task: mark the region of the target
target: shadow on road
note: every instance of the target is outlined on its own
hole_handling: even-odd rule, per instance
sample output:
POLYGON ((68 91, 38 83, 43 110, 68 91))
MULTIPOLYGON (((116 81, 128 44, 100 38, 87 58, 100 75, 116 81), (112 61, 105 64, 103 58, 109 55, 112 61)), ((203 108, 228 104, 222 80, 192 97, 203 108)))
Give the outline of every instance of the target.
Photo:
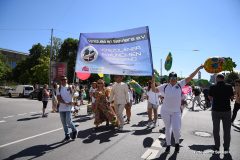
POLYGON ((138 124, 134 124, 130 127, 145 127, 147 125, 148 121, 142 121, 138 122, 138 124))
POLYGON ((83 143, 91 143, 97 140, 101 141, 99 143, 109 142, 111 138, 117 136, 118 134, 113 128, 113 127, 100 126, 97 130, 94 130, 94 128, 91 128, 84 130, 78 132, 78 136, 76 137, 83 139, 83 143))
POLYGON ((62 142, 58 142, 48 145, 47 144, 43 145, 39 145, 33 146, 29 148, 27 148, 9 157, 3 160, 11 160, 21 158, 21 157, 25 159, 34 159, 42 156, 48 152, 50 152, 50 151, 62 146, 72 141, 69 141, 64 143, 62 142))
POLYGON ((152 128, 145 128, 140 130, 136 130, 131 134, 136 135, 142 135, 151 134, 152 132, 152 128))
POLYGON ((26 121, 40 118, 42 116, 37 116, 39 117, 32 117, 19 119, 16 121, 26 121))
MULTIPOLYGON (((158 158, 152 159, 155 160, 166 160, 168 155, 167 153, 163 152, 158 158)), ((167 159, 170 160, 176 160, 177 159, 177 155, 178 153, 177 152, 173 152, 173 154, 167 159)))
POLYGON ((231 154, 230 153, 228 154, 224 154, 224 157, 222 158, 220 158, 220 154, 212 154, 212 155, 209 160, 233 160, 231 154))
POLYGON ((213 150, 214 149, 214 145, 193 145, 189 146, 190 149, 196 151, 201 151, 202 152, 206 150, 213 150))
POLYGON ((75 117, 74 118, 73 122, 85 122, 92 119, 93 118, 89 117, 89 115, 79 115, 75 117))
POLYGON ((240 127, 236 125, 231 125, 234 127, 234 131, 239 132, 240 132, 240 127))
POLYGON ((144 148, 148 148, 152 146, 150 145, 152 145, 154 140, 152 140, 154 139, 150 137, 146 137, 143 141, 143 144, 144 148))

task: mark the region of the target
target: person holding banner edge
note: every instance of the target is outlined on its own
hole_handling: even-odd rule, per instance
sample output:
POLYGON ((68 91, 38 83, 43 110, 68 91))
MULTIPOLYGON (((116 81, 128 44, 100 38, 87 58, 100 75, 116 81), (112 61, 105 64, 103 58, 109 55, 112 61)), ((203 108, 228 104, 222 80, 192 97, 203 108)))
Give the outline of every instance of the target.
POLYGON ((161 116, 163 120, 165 126, 165 130, 166 140, 167 146, 165 151, 166 153, 170 153, 171 139, 172 131, 175 139, 175 152, 178 153, 180 149, 179 142, 180 138, 181 126, 181 112, 180 108, 181 104, 182 92, 181 88, 191 81, 191 80, 203 67, 203 65, 200 65, 194 72, 190 74, 190 76, 178 82, 177 79, 177 75, 174 71, 169 74, 169 83, 162 84, 162 85, 156 88, 154 84, 155 84, 155 79, 153 75, 152 80, 152 90, 160 93, 164 97, 163 102, 161 109, 161 116))
POLYGON ((119 121, 119 125, 118 127, 119 131, 122 131, 123 129, 124 122, 123 113, 125 106, 126 105, 130 105, 129 93, 127 92, 129 91, 128 86, 126 83, 122 82, 123 80, 123 76, 121 75, 115 75, 114 78, 115 82, 113 86, 110 94, 110 98, 109 99, 110 103, 114 103, 114 106, 117 117, 119 121))

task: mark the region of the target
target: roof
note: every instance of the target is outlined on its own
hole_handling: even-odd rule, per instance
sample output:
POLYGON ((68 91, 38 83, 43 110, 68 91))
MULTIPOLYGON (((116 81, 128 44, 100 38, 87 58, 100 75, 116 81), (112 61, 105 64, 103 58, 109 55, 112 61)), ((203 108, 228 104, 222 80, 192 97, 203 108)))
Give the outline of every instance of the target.
POLYGON ((0 51, 2 51, 14 53, 20 54, 28 56, 30 54, 28 53, 21 52, 13 50, 12 50, 1 48, 0 47, 0 51))

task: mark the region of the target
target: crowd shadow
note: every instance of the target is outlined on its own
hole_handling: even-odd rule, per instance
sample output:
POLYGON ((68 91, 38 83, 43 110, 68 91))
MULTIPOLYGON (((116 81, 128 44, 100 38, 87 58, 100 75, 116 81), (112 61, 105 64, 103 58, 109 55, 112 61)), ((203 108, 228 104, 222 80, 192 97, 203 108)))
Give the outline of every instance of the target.
POLYGON ((77 137, 81 139, 85 139, 81 142, 86 143, 91 143, 97 140, 99 140, 99 144, 111 141, 111 138, 118 136, 119 133, 129 132, 128 130, 124 130, 119 132, 113 129, 115 128, 112 126, 106 127, 108 126, 99 126, 97 129, 93 128, 91 128, 84 130, 78 132, 78 136, 77 137))
POLYGON ((66 144, 72 141, 64 142, 60 141, 62 142, 58 142, 48 145, 46 144, 42 145, 38 145, 27 148, 15 154, 10 156, 10 157, 3 159, 6 160, 11 160, 15 159, 22 158, 30 160, 33 159, 38 158, 49 152, 66 144), (29 157, 31 158, 26 158, 29 157))
POLYGON ((27 121, 37 119, 41 117, 42 116, 39 116, 35 117, 31 117, 18 119, 17 121, 27 121))
POLYGON ((147 126, 148 121, 142 121, 138 122, 138 124, 134 124, 130 127, 143 127, 147 126))
POLYGON ((72 119, 74 119, 73 122, 85 122, 92 119, 89 115, 80 115, 76 116, 72 119))
POLYGON ((154 128, 145 128, 140 130, 136 130, 131 134, 133 135, 137 135, 137 136, 141 135, 145 135, 150 134, 152 133, 152 129, 154 128))
POLYGON ((214 149, 214 145, 194 145, 196 144, 189 146, 190 149, 195 151, 199 151, 202 152, 208 150, 213 150, 214 149))
POLYGON ((234 131, 239 132, 240 132, 240 127, 236 125, 231 125, 234 127, 234 131))
POLYGON ((32 116, 39 116, 43 114, 41 113, 37 113, 35 114, 30 115, 32 116))
POLYGON ((212 155, 209 160, 233 160, 231 155, 229 152, 228 154, 224 154, 224 157, 222 158, 221 159, 220 154, 212 154, 212 155))
POLYGON ((148 115, 148 113, 146 112, 142 112, 140 113, 135 114, 137 115, 148 115))

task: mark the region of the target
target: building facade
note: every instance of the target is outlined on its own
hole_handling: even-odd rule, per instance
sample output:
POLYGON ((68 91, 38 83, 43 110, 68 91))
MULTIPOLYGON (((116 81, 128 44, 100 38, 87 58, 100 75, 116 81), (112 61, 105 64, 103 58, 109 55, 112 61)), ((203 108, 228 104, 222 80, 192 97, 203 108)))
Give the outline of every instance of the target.
POLYGON ((26 59, 28 57, 29 53, 25 53, 12 50, 0 48, 0 55, 1 53, 4 57, 5 63, 9 65, 12 69, 16 67, 17 63, 21 61, 26 59))

